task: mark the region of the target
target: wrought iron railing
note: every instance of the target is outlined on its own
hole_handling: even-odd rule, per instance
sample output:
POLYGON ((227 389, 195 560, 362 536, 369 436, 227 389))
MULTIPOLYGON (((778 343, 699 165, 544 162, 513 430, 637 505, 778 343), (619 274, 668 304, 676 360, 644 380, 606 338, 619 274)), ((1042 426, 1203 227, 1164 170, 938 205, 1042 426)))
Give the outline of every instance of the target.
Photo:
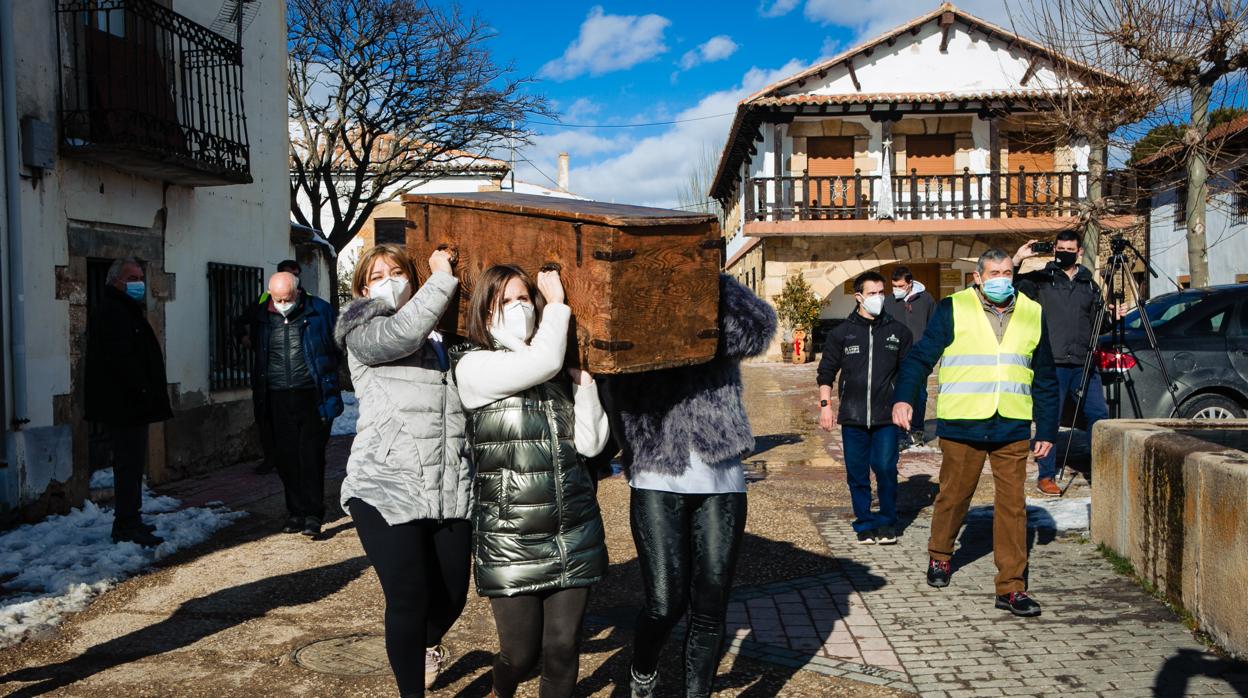
MULTIPOLYGON (((899 220, 931 220, 1077 216, 1088 197, 1089 177, 1088 172, 1029 172, 973 173, 966 167, 961 174, 939 175, 920 175, 916 170, 891 177, 892 218, 899 220)), ((746 179, 744 207, 747 221, 826 220, 865 220, 881 218, 881 200, 887 196, 881 175, 863 175, 860 170, 849 176, 811 176, 757 177, 746 179)), ((1126 201, 1126 181, 1118 175, 1105 178, 1106 196, 1126 201)))
POLYGON ((249 387, 253 362, 253 348, 242 343, 239 333, 246 328, 246 312, 256 303, 263 284, 263 268, 214 263, 208 263, 209 304, 209 363, 210 389, 214 391, 249 387))
POLYGON ((59 0, 62 110, 62 140, 68 151, 106 156, 121 167, 144 174, 170 173, 174 181, 185 179, 190 183, 218 184, 250 182, 250 156, 243 99, 241 45, 151 0, 59 0))

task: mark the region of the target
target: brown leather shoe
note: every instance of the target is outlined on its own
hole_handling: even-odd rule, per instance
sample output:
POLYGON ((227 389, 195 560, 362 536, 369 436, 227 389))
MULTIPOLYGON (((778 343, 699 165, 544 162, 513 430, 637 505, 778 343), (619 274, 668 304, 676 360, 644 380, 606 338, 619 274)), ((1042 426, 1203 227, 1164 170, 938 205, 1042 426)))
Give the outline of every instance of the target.
POLYGON ((1039 492, 1045 496, 1054 497, 1061 495, 1061 489, 1052 478, 1038 478, 1036 487, 1039 492))

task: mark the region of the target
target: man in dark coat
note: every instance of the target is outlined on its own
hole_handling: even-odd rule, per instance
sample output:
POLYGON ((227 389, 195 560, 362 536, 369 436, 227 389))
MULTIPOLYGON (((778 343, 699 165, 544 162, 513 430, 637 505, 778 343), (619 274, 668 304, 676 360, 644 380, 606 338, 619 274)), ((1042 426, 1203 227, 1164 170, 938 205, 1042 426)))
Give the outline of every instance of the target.
MULTIPOLYGON (((922 337, 936 306, 934 298, 922 283, 914 279, 909 267, 897 266, 891 275, 892 291, 885 304, 886 312, 906 326, 915 342, 922 337)), ((926 383, 922 387, 915 408, 913 428, 909 433, 899 433, 902 448, 921 445, 925 442, 924 428, 928 395, 926 383)))
POLYGON ((839 422, 842 429, 844 459, 855 519, 852 525, 860 544, 896 544, 896 505, 898 446, 898 431, 892 420, 892 400, 894 383, 901 360, 912 344, 912 336, 905 326, 885 311, 885 280, 878 272, 868 271, 858 276, 853 283, 858 305, 848 318, 830 331, 823 345, 823 354, 817 374, 820 396, 820 427, 829 431, 839 422), (871 473, 875 475, 879 506, 878 512, 871 512, 871 473), (834 387, 839 398, 839 413, 834 412, 831 403, 834 387))
MULTIPOLYGON (((1108 417, 1108 409, 1099 372, 1090 366, 1085 384, 1083 370, 1093 337, 1110 328, 1111 312, 1103 315, 1103 327, 1096 327, 1096 317, 1103 302, 1101 291, 1091 271, 1078 262, 1084 253, 1080 235, 1072 231, 1063 231, 1057 235, 1054 247, 1054 258, 1042 269, 1019 276, 1018 290, 1039 303, 1044 310, 1045 323, 1056 368, 1059 393, 1058 400, 1059 414, 1067 396, 1077 395, 1082 388, 1082 409, 1089 434, 1097 422, 1108 417)), ((1056 460, 1058 448, 1054 448, 1045 457, 1037 459, 1038 472, 1036 488, 1041 494, 1053 497, 1060 496, 1062 490, 1056 482, 1056 460)), ((1015 253, 1013 260, 1017 272, 1023 261, 1038 254, 1032 249, 1033 239, 1015 253)))
POLYGON ((268 285, 269 299, 263 315, 256 317, 250 327, 250 339, 255 358, 252 376, 253 393, 261 396, 260 412, 272 421, 277 469, 284 484, 288 517, 284 530, 314 537, 320 533, 325 511, 324 497, 325 451, 333 419, 343 411, 338 379, 339 354, 333 339, 335 316, 331 306, 325 301, 300 290, 295 275, 281 271, 271 278, 268 285))
MULTIPOLYGON (((253 392, 253 412, 263 456, 263 460, 254 471, 259 474, 268 474, 276 468, 276 451, 272 424, 263 410, 263 395, 253 392)), ((267 312, 270 293, 266 290, 257 297, 256 302, 246 308, 242 314, 235 320, 234 334, 236 339, 246 347, 251 348, 250 328, 253 323, 262 320, 267 312)), ((277 272, 289 272, 298 279, 301 274, 301 268, 297 260, 287 259, 277 265, 277 272)))
POLYGON ((146 287, 144 270, 139 259, 117 259, 110 267, 100 302, 89 317, 86 362, 86 419, 102 425, 112 445, 114 464, 115 509, 112 536, 114 542, 131 541, 147 547, 154 547, 163 542, 141 518, 141 490, 148 445, 148 425, 173 417, 168 397, 165 367, 160 343, 145 316, 146 287))

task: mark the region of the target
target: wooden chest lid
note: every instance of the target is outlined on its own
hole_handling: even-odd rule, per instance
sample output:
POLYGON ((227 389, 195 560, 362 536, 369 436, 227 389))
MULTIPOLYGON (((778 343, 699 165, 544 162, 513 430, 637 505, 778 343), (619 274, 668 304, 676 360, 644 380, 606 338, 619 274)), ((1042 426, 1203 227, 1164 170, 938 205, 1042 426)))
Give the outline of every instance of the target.
POLYGON ((594 201, 496 191, 490 192, 403 195, 403 204, 423 204, 457 207, 522 215, 599 224, 613 227, 694 225, 711 223, 716 220, 715 216, 708 214, 594 201))

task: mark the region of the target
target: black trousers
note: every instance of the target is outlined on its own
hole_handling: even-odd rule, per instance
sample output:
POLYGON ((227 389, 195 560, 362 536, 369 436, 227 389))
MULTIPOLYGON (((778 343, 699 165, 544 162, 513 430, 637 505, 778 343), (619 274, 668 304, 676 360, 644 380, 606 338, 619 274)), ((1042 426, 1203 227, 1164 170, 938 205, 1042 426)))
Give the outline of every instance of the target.
POLYGON ((136 426, 122 426, 106 425, 105 429, 112 445, 114 478, 114 497, 115 503, 113 533, 132 531, 141 524, 141 493, 148 448, 148 424, 136 426))
POLYGON ((747 513, 746 494, 689 495, 640 489, 631 490, 630 519, 645 589, 645 605, 639 616, 634 642, 633 670, 645 676, 655 672, 670 632, 688 608, 689 617, 684 646, 685 696, 701 698, 710 695, 719 660, 726 608, 747 513))
POLYGON ((314 388, 281 391, 268 391, 268 402, 275 442, 276 465, 284 487, 287 510, 291 516, 324 518, 325 508, 324 498, 326 461, 325 450, 331 429, 322 419, 318 411, 319 399, 314 388))
POLYGON ((262 451, 263 463, 266 468, 277 468, 276 447, 271 416, 267 406, 264 401, 262 393, 257 393, 253 398, 253 408, 258 438, 262 451))
POLYGON ((424 696, 424 657, 426 648, 438 645, 462 612, 468 593, 472 531, 470 522, 462 519, 440 521, 418 520, 390 526, 375 508, 356 497, 347 502, 361 543, 379 578, 385 599, 385 630, 387 655, 402 696, 424 696))
POLYGON ((500 651, 493 665, 493 684, 497 698, 512 698, 519 684, 537 664, 540 656, 542 664, 539 694, 541 698, 566 698, 572 695, 578 676, 581 625, 589 597, 590 587, 578 587, 510 597, 490 598, 491 605, 500 641, 500 651))

